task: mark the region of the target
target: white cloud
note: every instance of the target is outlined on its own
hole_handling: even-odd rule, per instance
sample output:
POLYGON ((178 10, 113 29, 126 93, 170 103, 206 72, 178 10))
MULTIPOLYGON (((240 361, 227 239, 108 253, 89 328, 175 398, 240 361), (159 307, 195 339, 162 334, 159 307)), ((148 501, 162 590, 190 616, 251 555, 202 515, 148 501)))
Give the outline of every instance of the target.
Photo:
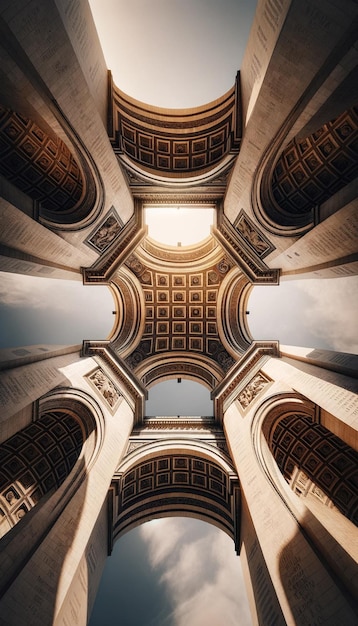
POLYGON ((177 547, 182 537, 181 529, 177 522, 176 518, 166 518, 162 519, 154 520, 151 522, 143 525, 140 530, 141 534, 148 544, 149 548, 149 556, 151 565, 154 569, 163 563, 163 562, 168 561, 170 556, 177 547))
POLYGON ((143 526, 141 532, 144 539, 148 542, 151 565, 161 575, 160 580, 165 586, 175 607, 172 616, 173 622, 177 626, 215 626, 222 623, 226 626, 248 626, 252 624, 246 596, 239 558, 235 553, 232 540, 216 528, 190 519, 176 518, 166 518, 143 526), (201 532, 198 537, 198 525, 199 523, 201 532))
POLYGON ((317 337, 325 340, 334 350, 353 353, 358 353, 358 329, 357 325, 358 303, 358 277, 344 277, 337 279, 317 280, 308 280, 296 282, 298 287, 312 298, 310 308, 302 311, 304 322, 317 337))

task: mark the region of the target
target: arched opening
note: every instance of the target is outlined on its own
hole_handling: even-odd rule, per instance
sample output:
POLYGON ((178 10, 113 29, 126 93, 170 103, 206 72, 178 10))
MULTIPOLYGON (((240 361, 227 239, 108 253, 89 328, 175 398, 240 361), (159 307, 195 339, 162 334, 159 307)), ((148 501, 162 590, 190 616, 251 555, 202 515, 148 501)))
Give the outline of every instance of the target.
POLYGON ((309 501, 313 499, 330 508, 334 507, 355 524, 358 525, 358 453, 323 426, 314 422, 303 413, 293 413, 282 417, 271 429, 270 433, 266 435, 272 453, 281 472, 293 491, 300 497, 305 498, 309 507, 309 501))
POLYGON ((185 378, 177 377, 177 378, 160 382, 154 385, 149 389, 149 393, 145 411, 146 416, 213 416, 213 402, 211 398, 209 389, 202 384, 185 378))
POLYGON ((9 181, 35 201, 39 202, 39 216, 50 223, 73 224, 87 217, 95 206, 97 193, 94 178, 86 162, 79 154, 75 156, 61 139, 54 134, 51 136, 30 119, 15 111, 0 105, 0 138, 1 146, 0 173, 9 181))
MULTIPOLYGON (((39 399, 33 407, 34 419, 29 428, 33 441, 23 441, 26 429, 15 434, 15 442, 21 446, 20 462, 25 466, 22 473, 31 474, 41 482, 42 478, 49 489, 39 500, 36 506, 25 515, 13 529, 0 539, 1 548, 7 555, 7 567, 2 569, 1 586, 2 593, 21 578, 22 569, 26 567, 28 580, 38 579, 40 555, 45 555, 44 560, 50 558, 47 569, 41 573, 45 581, 47 573, 53 587, 48 592, 50 608, 46 618, 52 623, 55 619, 52 590, 59 595, 64 580, 68 578, 67 559, 71 559, 71 552, 76 543, 83 519, 83 513, 86 506, 89 482, 89 475, 98 458, 104 440, 104 416, 96 402, 88 393, 76 388, 63 388, 58 386, 39 399), (51 486, 45 482, 54 473, 55 484, 51 486), (75 441, 71 447, 71 437, 75 441), (67 471, 62 470, 67 463, 67 471), (57 555, 52 560, 51 554, 57 555)), ((26 589, 22 595, 22 611, 24 606, 30 605, 34 586, 30 585, 27 597, 26 589)), ((43 621, 43 612, 39 612, 33 619, 43 621)))
POLYGON ((309 545, 319 557, 334 579, 338 581, 345 594, 352 599, 357 597, 356 579, 357 545, 351 541, 357 509, 357 493, 356 476, 357 460, 356 453, 330 431, 318 422, 319 408, 304 397, 294 394, 280 394, 264 400, 256 412, 252 425, 253 442, 257 459, 262 471, 266 478, 268 489, 279 496, 279 500, 309 545), (351 519, 347 518, 341 509, 345 509, 351 519))
POLYGON ((302 217, 303 215, 310 214, 315 205, 321 204, 346 185, 356 178, 358 172, 357 163, 357 146, 358 110, 356 106, 325 124, 309 136, 302 139, 295 138, 284 149, 276 163, 273 173, 271 185, 271 191, 282 215, 279 223, 283 225, 290 224, 284 217, 295 216, 302 217))
POLYGON ((70 473, 79 457, 83 444, 83 434, 80 424, 73 416, 63 411, 53 410, 42 414, 40 418, 11 437, 0 446, 1 467, 0 482, 0 537, 4 536, 16 524, 47 495, 55 491, 64 481, 70 473))
POLYGON ((169 246, 188 246, 199 243, 209 236, 211 227, 214 223, 215 217, 215 210, 211 207, 178 206, 147 207, 144 212, 145 216, 145 222, 148 227, 148 235, 157 242, 165 244, 169 246))
POLYGON ((113 551, 107 561, 89 626, 108 625, 102 613, 105 603, 107 616, 114 616, 114 605, 118 606, 119 594, 126 590, 120 617, 125 625, 173 623, 187 624, 202 623, 236 623, 239 612, 243 615, 242 625, 252 626, 239 560, 235 553, 239 546, 240 494, 238 481, 228 458, 218 449, 202 442, 185 439, 167 440, 137 447, 125 457, 113 478, 111 492, 113 499, 113 551), (141 598, 140 606, 133 608, 133 599, 127 584, 135 585, 137 596, 141 598), (172 622, 174 612, 178 621, 172 622), (180 590, 179 597, 174 593, 180 590), (142 612, 146 608, 144 619, 142 612))
POLYGON ((246 595, 240 559, 235 553, 231 539, 217 528, 203 521, 181 517, 173 517, 154 520, 136 527, 115 543, 111 556, 107 559, 88 626, 113 626, 118 620, 118 611, 120 611, 120 622, 125 626, 172 624, 186 625, 213 624, 237 624, 239 619, 240 626, 251 626, 252 622, 246 595), (137 597, 140 601, 133 602, 133 588, 137 597))
POLYGON ((88 337, 103 339, 111 335, 115 319, 112 311, 115 306, 113 292, 104 285, 83 286, 79 281, 56 279, 1 272, 0 321, 2 332, 0 338, 0 348, 15 348, 39 344, 56 345, 64 345, 79 344, 88 337))
POLYGON ((314 130, 311 135, 304 137, 297 136, 286 145, 282 152, 277 153, 277 143, 273 142, 270 152, 266 156, 266 167, 258 168, 257 181, 257 215, 271 231, 285 235, 306 231, 314 226, 317 221, 323 221, 326 215, 325 206, 332 198, 336 198, 336 211, 342 206, 338 196, 342 189, 348 190, 348 196, 355 191, 349 189, 357 175, 357 107, 352 107, 314 130))
POLYGON ((238 480, 230 462, 218 449, 202 442, 191 443, 183 440, 167 440, 135 448, 122 463, 115 474, 112 483, 113 509, 113 542, 118 537, 137 525, 155 518, 182 515, 207 521, 222 529, 234 540, 237 550, 239 545, 240 495, 238 480))

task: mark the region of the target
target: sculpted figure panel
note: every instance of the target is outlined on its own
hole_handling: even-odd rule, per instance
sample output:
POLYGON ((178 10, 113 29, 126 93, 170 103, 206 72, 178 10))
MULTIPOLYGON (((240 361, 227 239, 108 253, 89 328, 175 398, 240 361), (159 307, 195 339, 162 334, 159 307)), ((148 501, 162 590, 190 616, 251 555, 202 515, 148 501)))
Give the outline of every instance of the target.
POLYGON ((237 398, 242 408, 245 409, 248 407, 259 393, 269 382, 263 375, 259 373, 252 379, 242 391, 237 398))
POLYGON ((102 252, 108 248, 110 244, 114 241, 124 226, 113 207, 112 208, 106 217, 106 218, 87 240, 87 243, 100 252, 102 252))
POLYGON ((119 393, 112 382, 104 373, 100 368, 93 373, 88 377, 104 398, 111 408, 114 408, 118 401, 120 397, 119 393))

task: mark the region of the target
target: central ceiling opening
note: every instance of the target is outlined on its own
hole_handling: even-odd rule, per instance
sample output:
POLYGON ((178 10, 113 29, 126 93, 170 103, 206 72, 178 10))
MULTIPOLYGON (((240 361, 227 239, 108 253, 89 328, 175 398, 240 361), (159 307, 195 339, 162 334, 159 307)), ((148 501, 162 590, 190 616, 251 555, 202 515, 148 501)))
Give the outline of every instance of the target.
POLYGON ((176 378, 171 380, 166 380, 157 384, 150 388, 145 410, 146 416, 204 416, 211 417, 213 414, 213 402, 210 396, 210 391, 203 385, 194 381, 182 378, 176 378))
POLYGON ((168 206, 147 206, 144 211, 144 215, 145 223, 148 227, 148 234, 150 238, 160 243, 172 246, 190 246, 201 242, 209 236, 211 227, 214 223, 215 215, 215 209, 211 206, 201 207, 182 205, 181 204, 168 206))

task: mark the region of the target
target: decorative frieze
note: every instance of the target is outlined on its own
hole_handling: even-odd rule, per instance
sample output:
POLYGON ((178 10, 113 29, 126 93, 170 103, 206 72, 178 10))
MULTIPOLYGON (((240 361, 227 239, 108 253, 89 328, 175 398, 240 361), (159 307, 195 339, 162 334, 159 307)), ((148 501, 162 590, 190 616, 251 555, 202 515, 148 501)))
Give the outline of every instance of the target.
POLYGON ((112 205, 110 210, 100 224, 96 226, 96 228, 86 240, 87 243, 97 251, 101 253, 107 249, 113 241, 117 238, 123 227, 123 223, 112 205))
MULTIPOLYGON (((261 257, 265 254, 263 250, 259 255, 251 242, 246 240, 223 215, 222 215, 216 228, 213 228, 212 232, 215 238, 235 261, 242 271, 253 284, 279 284, 279 270, 269 268, 264 262, 261 257)), ((256 241, 256 246, 259 238, 258 232, 254 235, 253 229, 251 229, 251 238, 256 241)), ((262 246, 265 240, 262 239, 262 246)))
POLYGON ((266 342, 253 342, 251 346, 231 371, 229 376, 219 383, 212 393, 212 397, 214 401, 215 410, 215 414, 220 420, 226 410, 234 400, 238 399, 238 395, 244 388, 245 383, 252 372, 256 369, 257 374, 262 366, 259 362, 269 356, 278 356, 278 341, 266 342))
POLYGON ((250 219, 242 208, 237 218, 234 225, 238 233, 260 258, 264 258, 268 254, 274 250, 274 246, 272 244, 258 228, 256 224, 250 219))
POLYGON ((89 375, 88 378, 104 399, 111 409, 115 408, 120 398, 120 393, 116 388, 114 384, 104 372, 100 367, 97 370, 89 375))
POLYGON ((139 244, 146 233, 142 218, 142 212, 137 205, 134 215, 122 228, 118 228, 112 217, 118 219, 117 225, 120 225, 120 220, 114 210, 111 215, 107 214, 106 218, 100 227, 93 231, 86 243, 92 247, 96 247, 97 251, 101 252, 101 255, 91 267, 82 268, 83 280, 84 284, 103 283, 107 283, 114 273, 116 269, 122 265, 130 254, 139 244), (102 250, 100 249, 103 244, 102 250))
POLYGON ((264 388, 270 381, 262 373, 258 373, 255 377, 250 380, 250 381, 240 393, 237 398, 239 402, 242 409, 246 409, 253 401, 256 397, 264 388))

